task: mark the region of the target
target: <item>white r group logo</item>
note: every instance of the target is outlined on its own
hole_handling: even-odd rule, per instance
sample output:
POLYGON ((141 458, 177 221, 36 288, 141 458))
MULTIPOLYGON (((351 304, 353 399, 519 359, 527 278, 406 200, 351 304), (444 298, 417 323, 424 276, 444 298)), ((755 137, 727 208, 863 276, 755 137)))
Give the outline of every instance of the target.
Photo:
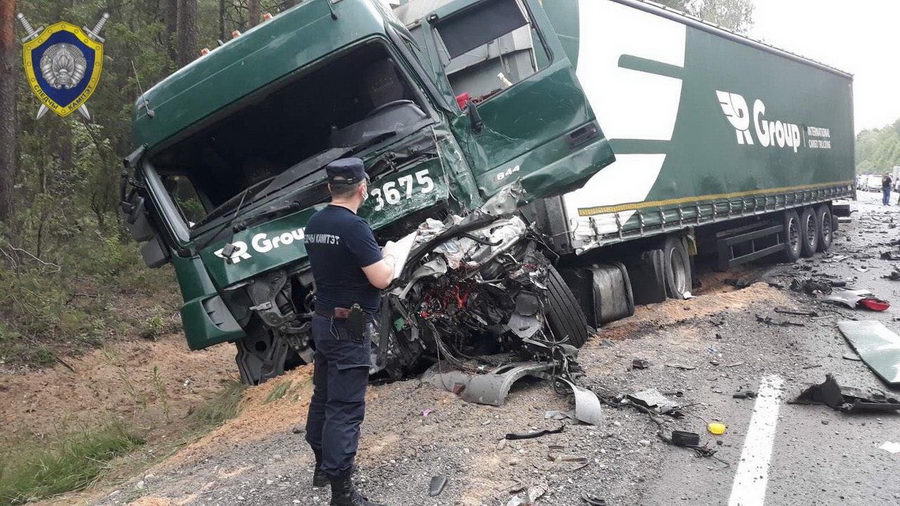
POLYGON ((771 121, 764 118, 766 107, 763 101, 759 99, 755 100, 752 115, 744 97, 739 94, 716 90, 716 94, 723 112, 736 131, 737 142, 741 145, 754 145, 754 140, 750 130, 752 120, 757 140, 761 146, 766 147, 793 148, 795 154, 801 144, 801 138, 800 127, 796 124, 779 121, 771 121))
MULTIPOLYGON (((265 254, 282 246, 290 245, 295 241, 303 241, 305 234, 305 228, 299 228, 278 234, 270 238, 267 233, 260 233, 253 236, 250 245, 256 252, 265 254)), ((252 256, 249 252, 248 244, 243 241, 235 241, 232 243, 235 248, 234 252, 229 259, 232 264, 238 263, 242 260, 249 260, 252 256)), ((213 253, 219 257, 225 259, 222 248, 213 253)))

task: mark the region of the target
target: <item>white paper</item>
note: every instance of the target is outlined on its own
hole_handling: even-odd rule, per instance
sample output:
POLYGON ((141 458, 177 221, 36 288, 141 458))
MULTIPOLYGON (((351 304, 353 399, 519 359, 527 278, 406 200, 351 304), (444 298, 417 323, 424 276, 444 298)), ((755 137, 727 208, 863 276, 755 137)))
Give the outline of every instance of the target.
POLYGON ((388 241, 382 250, 383 256, 392 256, 394 259, 394 271, 392 279, 396 278, 400 275, 407 260, 410 252, 415 242, 418 231, 415 231, 397 241, 388 241))

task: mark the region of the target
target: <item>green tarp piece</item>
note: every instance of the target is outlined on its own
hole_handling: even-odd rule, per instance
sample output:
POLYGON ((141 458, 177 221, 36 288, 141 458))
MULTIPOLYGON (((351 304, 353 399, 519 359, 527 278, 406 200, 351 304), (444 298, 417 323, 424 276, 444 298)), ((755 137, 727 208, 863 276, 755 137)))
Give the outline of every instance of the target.
POLYGON ((839 329, 869 368, 885 382, 892 386, 900 386, 900 337, 884 326, 881 322, 868 320, 869 321, 842 321, 838 322, 839 329))

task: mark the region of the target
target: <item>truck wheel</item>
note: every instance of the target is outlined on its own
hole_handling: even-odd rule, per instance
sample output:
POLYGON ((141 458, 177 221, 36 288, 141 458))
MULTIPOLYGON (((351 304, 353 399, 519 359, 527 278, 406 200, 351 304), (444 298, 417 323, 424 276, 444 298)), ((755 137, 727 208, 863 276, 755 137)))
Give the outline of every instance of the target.
POLYGON ((788 210, 784 212, 784 229, 783 236, 784 246, 783 261, 790 263, 796 262, 800 258, 801 248, 800 218, 795 210, 788 210))
POLYGON ((682 238, 674 235, 666 238, 663 249, 665 262, 665 270, 666 292, 668 297, 678 299, 685 299, 692 286, 690 260, 686 247, 682 238))
POLYGON ((803 257, 812 257, 818 249, 818 242, 821 226, 820 226, 817 214, 813 207, 803 207, 800 218, 801 253, 803 257))
POLYGON ((579 348, 584 345, 588 338, 588 324, 579 302, 554 266, 549 266, 547 282, 548 290, 548 301, 547 314, 549 326, 555 340, 565 340, 566 343, 579 348))
POLYGON ((830 207, 826 204, 822 204, 817 209, 817 214, 819 225, 820 225, 818 239, 818 250, 823 252, 829 250, 833 241, 833 219, 830 207))

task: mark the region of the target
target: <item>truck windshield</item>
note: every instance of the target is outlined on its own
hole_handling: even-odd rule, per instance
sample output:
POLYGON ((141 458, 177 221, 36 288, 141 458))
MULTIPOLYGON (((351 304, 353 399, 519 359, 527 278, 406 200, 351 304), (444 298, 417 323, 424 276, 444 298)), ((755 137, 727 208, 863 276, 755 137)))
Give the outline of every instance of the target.
POLYGON ((182 218, 192 228, 233 212, 241 198, 247 203, 322 169, 333 153, 349 153, 394 136, 397 132, 427 119, 409 85, 381 42, 372 42, 356 48, 272 89, 257 93, 226 116, 154 156, 152 160, 174 201, 185 203, 181 208, 182 218))

